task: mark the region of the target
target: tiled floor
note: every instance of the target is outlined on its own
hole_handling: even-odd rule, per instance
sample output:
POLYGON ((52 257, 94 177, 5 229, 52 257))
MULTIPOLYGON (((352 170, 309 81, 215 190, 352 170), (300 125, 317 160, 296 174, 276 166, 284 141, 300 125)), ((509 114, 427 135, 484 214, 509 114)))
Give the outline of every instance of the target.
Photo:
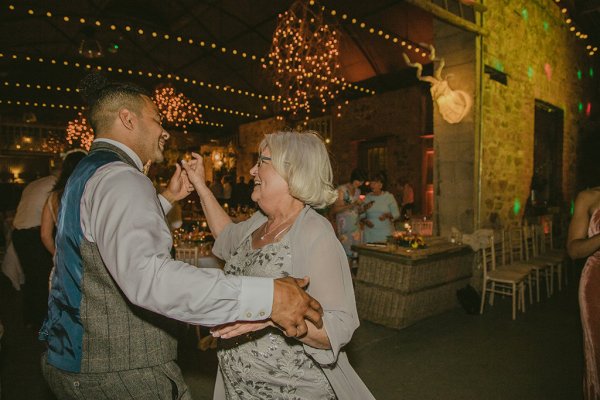
MULTIPOLYGON (((468 399, 576 400, 581 398, 581 382, 582 364, 581 333, 577 302, 577 273, 572 273, 569 286, 551 298, 530 306, 525 314, 519 314, 516 321, 511 321, 509 300, 501 300, 482 316, 467 315, 459 308, 431 318, 399 331, 366 322, 362 323, 348 349, 350 359, 358 372, 379 400, 468 399)), ((2 344, 0 375, 2 386, 2 400, 45 400, 54 398, 48 393, 39 371, 38 361, 42 346, 36 341, 34 332, 24 328, 20 316, 20 295, 10 288, 2 276, 0 280, 0 315, 5 324, 6 332, 2 344)), ((191 330, 180 342, 180 364, 195 400, 211 399, 217 365, 214 350, 204 352, 196 350, 191 330)))

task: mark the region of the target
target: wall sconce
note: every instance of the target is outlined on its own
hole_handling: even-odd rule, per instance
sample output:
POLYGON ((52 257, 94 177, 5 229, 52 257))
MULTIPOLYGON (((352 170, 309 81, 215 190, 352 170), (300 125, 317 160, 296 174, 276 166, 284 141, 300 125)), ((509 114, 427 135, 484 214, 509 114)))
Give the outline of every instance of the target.
POLYGON ((12 175, 12 181, 15 183, 23 183, 23 181, 20 177, 19 175, 23 172, 23 167, 19 166, 14 166, 16 167, 9 167, 9 170, 12 175))

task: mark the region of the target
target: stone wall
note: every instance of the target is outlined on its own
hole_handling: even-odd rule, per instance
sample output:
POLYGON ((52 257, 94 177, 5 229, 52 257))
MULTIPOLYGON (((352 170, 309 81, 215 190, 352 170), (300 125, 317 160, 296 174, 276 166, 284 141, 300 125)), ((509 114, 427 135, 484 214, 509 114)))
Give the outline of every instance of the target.
POLYGON ((386 167, 388 182, 388 190, 396 195, 399 194, 398 179, 408 179, 414 187, 416 208, 420 206, 422 187, 422 135, 432 133, 425 131, 427 114, 426 99, 429 95, 427 85, 418 85, 351 101, 344 107, 342 118, 333 118, 333 139, 330 147, 333 158, 334 174, 338 183, 348 182, 352 169, 364 165, 364 160, 359 160, 359 143, 369 140, 380 140, 385 143, 387 156, 386 167))
MULTIPOLYGON (((420 136, 432 132, 425 132, 426 108, 426 98, 429 94, 427 85, 418 85, 351 101, 344 107, 342 118, 333 118, 333 136, 330 150, 334 172, 335 183, 343 183, 348 181, 352 169, 358 167, 360 163, 358 151, 360 142, 368 140, 381 140, 385 142, 387 151, 386 169, 389 183, 388 190, 396 195, 399 195, 398 179, 407 178, 414 186, 416 207, 419 208, 421 197, 422 140, 420 136)), ((273 118, 241 125, 239 132, 239 144, 241 149, 237 165, 237 172, 246 174, 253 164, 257 147, 264 134, 285 127, 284 123, 273 118)))
POLYGON ((485 224, 493 213, 497 213, 503 225, 518 220, 522 217, 533 173, 534 119, 536 98, 564 110, 563 172, 562 177, 565 204, 573 197, 575 178, 575 159, 578 131, 585 115, 578 110, 578 103, 590 98, 589 89, 597 85, 590 84, 589 70, 592 60, 584 53, 584 47, 563 21, 560 9, 552 0, 527 1, 523 0, 486 1, 488 10, 484 15, 484 25, 491 34, 483 39, 483 63, 507 74, 509 82, 506 86, 492 79, 485 73, 482 81, 483 89, 481 183, 481 223, 485 224), (581 81, 576 75, 579 69, 583 72, 581 81))

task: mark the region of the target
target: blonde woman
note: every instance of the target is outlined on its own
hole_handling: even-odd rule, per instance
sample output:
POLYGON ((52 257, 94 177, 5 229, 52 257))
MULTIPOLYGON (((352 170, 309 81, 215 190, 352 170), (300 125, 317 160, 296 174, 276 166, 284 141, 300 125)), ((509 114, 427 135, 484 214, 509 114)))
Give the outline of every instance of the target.
POLYGON ((215 328, 212 333, 219 338, 219 369, 215 391, 215 399, 275 398, 340 399, 369 399, 373 397, 349 364, 343 347, 348 343, 359 324, 350 272, 346 255, 329 222, 314 210, 333 203, 338 196, 332 184, 332 171, 326 148, 320 136, 313 132, 276 132, 265 136, 259 147, 258 160, 250 172, 254 179, 252 198, 260 208, 249 220, 236 224, 230 220, 206 185, 201 157, 195 153, 193 162, 184 166, 199 196, 210 227, 216 240, 213 252, 226 261, 225 272, 231 275, 274 277, 294 276, 311 278, 307 291, 324 307, 323 327, 319 328, 307 321, 308 331, 306 335, 298 339, 286 337, 271 320, 256 322, 231 324, 215 328))

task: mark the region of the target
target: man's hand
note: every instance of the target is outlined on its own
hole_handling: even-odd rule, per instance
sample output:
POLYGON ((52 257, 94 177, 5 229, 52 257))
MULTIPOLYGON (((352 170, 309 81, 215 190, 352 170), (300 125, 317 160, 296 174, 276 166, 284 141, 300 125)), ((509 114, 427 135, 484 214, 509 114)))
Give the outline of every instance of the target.
POLYGON ((305 335, 308 330, 305 319, 310 320, 318 328, 322 327, 322 317, 323 311, 320 303, 307 294, 304 289, 309 283, 308 277, 301 279, 287 277, 274 280, 274 296, 271 317, 272 321, 284 331, 286 336, 291 337, 301 337, 305 335))
POLYGON ((179 164, 175 164, 176 169, 168 184, 166 189, 161 193, 171 204, 188 196, 194 189, 189 180, 186 172, 182 170, 179 164))
POLYGON ((213 337, 219 337, 223 339, 227 339, 248 333, 257 331, 261 330, 270 326, 275 326, 271 320, 265 320, 263 321, 259 321, 237 322, 232 323, 218 326, 211 329, 211 333, 213 337))

